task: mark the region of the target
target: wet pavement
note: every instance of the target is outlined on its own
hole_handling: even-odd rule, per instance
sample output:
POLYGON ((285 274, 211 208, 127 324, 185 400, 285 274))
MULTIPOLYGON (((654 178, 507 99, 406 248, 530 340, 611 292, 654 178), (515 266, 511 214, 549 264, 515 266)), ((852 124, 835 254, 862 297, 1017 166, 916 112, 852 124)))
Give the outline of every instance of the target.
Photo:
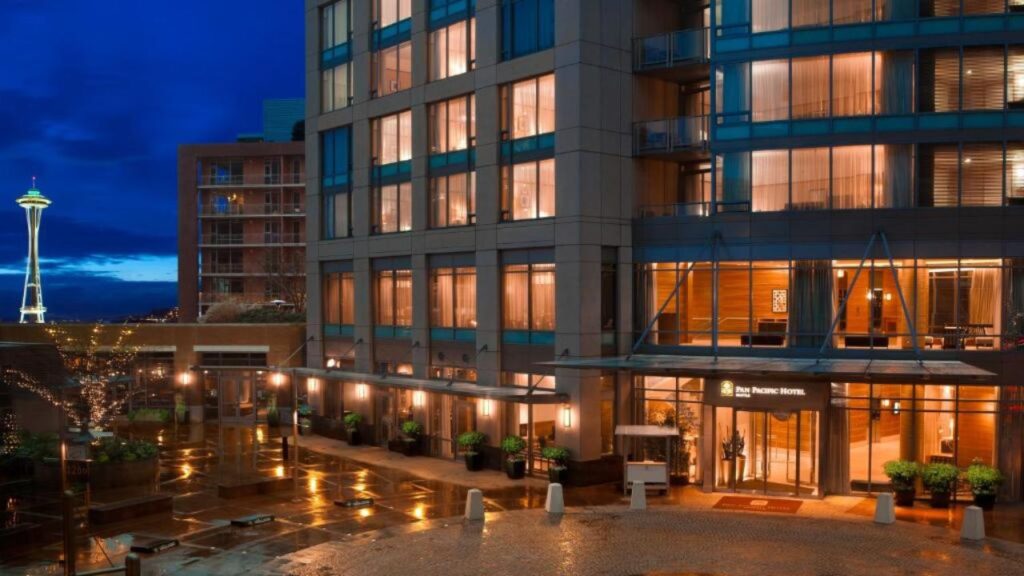
MULTIPOLYGON (((194 425, 186 428, 136 428, 121 434, 156 439, 162 448, 159 491, 174 495, 173 514, 95 527, 78 539, 77 566, 80 571, 121 565, 133 541, 144 536, 178 538, 179 547, 142 558, 145 574, 215 574, 310 573, 319 565, 323 574, 374 573, 354 560, 370 561, 369 551, 374 549, 373 566, 409 567, 408 562, 433 561, 434 551, 416 547, 453 538, 469 543, 466 552, 450 552, 469 562, 483 562, 468 572, 445 568, 442 561, 423 573, 492 573, 528 571, 499 561, 513 552, 522 558, 535 556, 533 530, 545 535, 538 550, 560 550, 566 557, 549 556, 546 570, 537 565, 529 569, 543 573, 580 573, 576 569, 603 568, 582 558, 583 551, 604 543, 614 548, 595 552, 594 558, 611 561, 610 554, 630 558, 651 546, 666 549, 653 560, 636 564, 609 563, 603 573, 625 574, 662 573, 747 574, 743 565, 725 563, 719 571, 708 563, 689 563, 665 554, 692 544, 695 555, 727 536, 748 548, 734 554, 746 558, 755 550, 776 550, 809 529, 803 522, 834 521, 815 529, 838 535, 821 546, 836 545, 835 554, 854 553, 841 531, 869 526, 875 500, 856 497, 832 497, 821 500, 805 500, 798 513, 780 521, 775 515, 711 511, 721 494, 706 494, 692 488, 673 488, 666 497, 650 497, 653 515, 627 516, 614 508, 625 503, 620 490, 611 485, 566 489, 566 503, 571 513, 559 524, 533 512, 514 512, 543 507, 546 487, 543 481, 513 483, 497 472, 478 472, 467 476, 461 463, 422 457, 411 460, 362 448, 357 455, 341 442, 316 438, 317 451, 300 449, 298 471, 282 454, 280 439, 265 428, 194 425), (218 496, 218 487, 279 478, 292 479, 285 492, 229 499, 218 496), (484 528, 464 526, 460 518, 470 482, 485 486, 485 506, 490 517, 484 528), (252 527, 232 527, 229 520, 254 514, 274 514, 275 521, 252 527), (335 505, 335 499, 373 498, 372 507, 348 508, 335 505), (707 542, 699 545, 686 518, 702 518, 707 542), (634 541, 620 534, 619 525, 651 539, 634 541), (394 554, 393 565, 377 558, 377 553, 394 554), (492 547, 509 550, 486 558, 492 547), (353 559, 349 564, 335 562, 338 555, 353 559), (665 522, 666 536, 656 531, 665 522), (531 531, 529 539, 516 530, 531 531), (675 533, 680 540, 664 540, 675 533), (672 515, 685 512, 683 521, 672 515)), ((51 527, 51 543, 29 550, 17 558, 0 558, 0 574, 61 574, 59 532, 59 506, 54 498, 27 488, 7 500, 7 520, 36 521, 51 527)), ((933 511, 922 502, 913 511, 900 510, 899 537, 920 537, 940 563, 952 553, 983 553, 1019 560, 1013 545, 991 540, 978 550, 955 543, 961 511, 933 511)), ((1024 542, 1024 506, 998 505, 995 513, 985 513, 989 535, 1024 542)), ((93 502, 109 501, 132 493, 91 494, 93 502)), ((749 565, 778 573, 780 565, 753 562, 749 565)), ((870 537, 862 546, 875 546, 870 537)))

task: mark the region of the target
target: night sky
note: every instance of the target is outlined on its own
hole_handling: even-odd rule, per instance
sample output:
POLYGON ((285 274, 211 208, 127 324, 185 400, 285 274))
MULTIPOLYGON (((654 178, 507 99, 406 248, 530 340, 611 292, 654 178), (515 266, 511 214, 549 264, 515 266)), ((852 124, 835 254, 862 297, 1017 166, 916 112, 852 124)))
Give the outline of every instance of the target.
POLYGON ((176 157, 178 144, 232 141, 238 133, 261 131, 262 99, 304 96, 302 0, 177 0, 168 3, 143 0, 0 0, 0 321, 15 321, 21 301, 26 244, 24 211, 14 203, 37 175, 40 190, 54 202, 43 214, 41 244, 44 302, 49 310, 48 320, 113 318, 176 305, 176 157))

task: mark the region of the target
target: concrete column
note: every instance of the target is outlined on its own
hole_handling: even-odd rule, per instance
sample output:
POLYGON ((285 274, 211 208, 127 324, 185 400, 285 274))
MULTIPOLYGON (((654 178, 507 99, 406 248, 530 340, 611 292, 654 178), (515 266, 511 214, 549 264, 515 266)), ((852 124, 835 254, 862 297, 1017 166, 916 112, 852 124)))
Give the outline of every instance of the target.
POLYGON ((430 362, 429 333, 429 274, 427 257, 422 254, 412 256, 413 321, 411 345, 419 341, 420 345, 411 351, 411 360, 413 364, 414 376, 422 378, 427 377, 430 362))

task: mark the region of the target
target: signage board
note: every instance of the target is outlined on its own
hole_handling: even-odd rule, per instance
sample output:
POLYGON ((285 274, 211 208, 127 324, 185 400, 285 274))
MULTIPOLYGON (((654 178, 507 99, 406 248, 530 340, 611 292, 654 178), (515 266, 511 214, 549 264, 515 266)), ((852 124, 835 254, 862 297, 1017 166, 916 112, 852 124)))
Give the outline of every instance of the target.
POLYGON ((714 379, 710 378, 705 381, 705 402, 712 405, 773 410, 824 410, 828 395, 828 384, 823 382, 800 382, 768 381, 741 379, 714 379))

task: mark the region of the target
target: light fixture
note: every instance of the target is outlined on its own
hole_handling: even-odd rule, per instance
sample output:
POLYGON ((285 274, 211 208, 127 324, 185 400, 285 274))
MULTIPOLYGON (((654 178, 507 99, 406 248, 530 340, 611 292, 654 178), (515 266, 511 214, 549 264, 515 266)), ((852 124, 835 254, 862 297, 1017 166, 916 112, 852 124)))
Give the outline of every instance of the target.
POLYGON ((413 392, 413 396, 412 398, 414 407, 420 408, 424 406, 425 402, 425 392, 417 390, 413 392))
POLYGON ((316 378, 311 377, 307 379, 307 392, 313 392, 317 391, 318 387, 318 382, 316 378))
POLYGON ((189 372, 184 372, 179 377, 181 384, 185 386, 189 385, 191 380, 191 376, 189 372))
POLYGON ((330 369, 330 368, 334 368, 337 367, 338 363, 337 359, 332 357, 333 358, 328 358, 326 362, 326 367, 330 369))
POLYGON ((481 411, 482 415, 489 418, 491 416, 492 408, 492 399, 482 399, 481 411))
POLYGON ((563 428, 571 428, 571 421, 572 413, 570 405, 564 404, 562 407, 562 422, 563 428))
POLYGON ((357 384, 355 388, 357 398, 362 400, 367 398, 367 388, 365 384, 357 384))
POLYGON ((279 373, 280 372, 275 372, 271 377, 271 381, 274 386, 280 386, 283 381, 283 374, 279 373))
POLYGON ((892 299, 892 294, 887 292, 886 294, 885 292, 885 300, 887 301, 891 301, 892 299))
POLYGON ((882 399, 881 402, 881 406, 885 408, 887 408, 889 407, 891 403, 889 399, 882 399))
POLYGON ((840 278, 844 278, 845 276, 845 270, 840 269, 840 270, 837 271, 837 277, 840 278))
POLYGON ((901 403, 899 401, 895 401, 892 406, 892 413, 897 416, 900 412, 901 407, 901 403))

